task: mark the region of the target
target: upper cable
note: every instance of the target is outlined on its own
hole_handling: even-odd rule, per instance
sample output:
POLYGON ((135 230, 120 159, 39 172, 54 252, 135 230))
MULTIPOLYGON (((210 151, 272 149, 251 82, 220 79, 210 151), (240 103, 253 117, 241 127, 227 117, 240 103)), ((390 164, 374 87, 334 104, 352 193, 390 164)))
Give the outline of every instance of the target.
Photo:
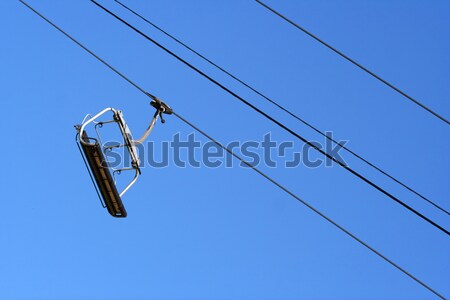
POLYGON ((379 76, 351 58, 324 41, 304 28, 300 26, 285 16, 261 1, 259 0, 254 0, 258 3, 273 13, 292 25, 314 39, 326 47, 356 66, 387 86, 394 90, 409 100, 430 113, 436 117, 449 125, 450 125, 450 121, 445 118, 439 114, 429 108, 408 94, 384 79, 379 76))

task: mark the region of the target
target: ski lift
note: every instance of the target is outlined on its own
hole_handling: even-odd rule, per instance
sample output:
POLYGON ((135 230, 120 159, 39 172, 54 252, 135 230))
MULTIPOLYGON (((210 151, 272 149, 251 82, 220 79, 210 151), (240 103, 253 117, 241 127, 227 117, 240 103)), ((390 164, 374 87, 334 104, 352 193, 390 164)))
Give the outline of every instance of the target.
POLYGON ((172 109, 166 104, 157 98, 150 103, 156 110, 150 124, 140 139, 134 140, 130 130, 125 121, 122 112, 113 108, 106 108, 94 116, 87 115, 80 125, 75 126, 77 132, 76 137, 77 144, 103 207, 114 217, 126 217, 127 213, 121 198, 131 187, 137 180, 141 173, 139 156, 136 145, 142 144, 150 134, 158 119, 160 117, 163 124, 164 122, 163 114, 172 114, 172 109), (102 141, 100 133, 100 128, 107 124, 115 124, 118 126, 120 132, 124 143, 112 145, 105 145, 102 141), (113 167, 108 157, 108 151, 112 151, 113 148, 123 148, 128 152, 131 162, 130 166, 126 166, 118 168, 113 167), (123 172, 134 172, 134 176, 119 193, 116 183, 116 176, 123 172), (87 134, 86 127, 91 124, 94 128, 96 133, 96 138, 87 134), (112 112, 112 119, 105 121, 98 121, 100 117, 109 112, 112 112))

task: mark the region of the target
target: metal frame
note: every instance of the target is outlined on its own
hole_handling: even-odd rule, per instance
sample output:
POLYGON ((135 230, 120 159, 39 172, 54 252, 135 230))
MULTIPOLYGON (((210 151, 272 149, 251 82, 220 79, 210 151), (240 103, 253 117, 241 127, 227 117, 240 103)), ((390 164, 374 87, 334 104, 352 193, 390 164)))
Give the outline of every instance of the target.
POLYGON ((140 161, 136 145, 142 144, 152 131, 158 119, 161 118, 162 123, 164 123, 163 114, 172 114, 173 112, 170 107, 159 99, 155 99, 150 103, 156 110, 152 120, 140 139, 134 140, 130 130, 124 119, 121 111, 110 107, 104 109, 95 115, 86 115, 81 124, 75 126, 77 131, 76 140, 82 156, 103 207, 106 207, 111 215, 115 217, 126 217, 127 214, 122 202, 121 197, 134 185, 141 173, 140 166, 140 161), (116 123, 120 130, 124 143, 112 146, 105 146, 101 138, 99 130, 104 124, 116 123), (113 148, 122 148, 126 148, 131 159, 131 167, 113 168, 109 160, 107 151, 112 151, 113 148), (135 173, 133 178, 120 193, 117 191, 116 182, 116 177, 124 171, 134 171, 135 173), (94 124, 94 128, 98 138, 89 137, 86 131, 87 125, 94 124), (98 121, 99 118, 108 112, 112 112, 113 116, 112 120, 102 121, 98 121))

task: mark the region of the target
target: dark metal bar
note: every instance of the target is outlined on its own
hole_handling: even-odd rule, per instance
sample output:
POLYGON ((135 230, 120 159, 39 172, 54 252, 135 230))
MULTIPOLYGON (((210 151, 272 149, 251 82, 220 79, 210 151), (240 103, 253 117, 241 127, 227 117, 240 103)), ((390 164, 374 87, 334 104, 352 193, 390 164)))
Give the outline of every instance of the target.
POLYGON ((94 144, 84 131, 80 137, 86 144, 80 142, 83 151, 98 188, 108 211, 113 217, 126 217, 127 213, 121 199, 107 165, 100 146, 96 140, 94 144))

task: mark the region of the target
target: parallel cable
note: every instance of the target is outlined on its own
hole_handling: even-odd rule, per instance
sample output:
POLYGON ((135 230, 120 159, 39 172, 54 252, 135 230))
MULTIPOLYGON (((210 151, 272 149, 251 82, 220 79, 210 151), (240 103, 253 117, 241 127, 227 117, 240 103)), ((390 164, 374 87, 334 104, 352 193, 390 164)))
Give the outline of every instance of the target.
MULTIPOLYGON (((422 286, 441 299, 445 300, 444 296, 443 296, 435 290, 391 260, 349 231, 327 216, 293 193, 270 177, 242 158, 197 127, 178 114, 173 112, 175 116, 195 130, 235 157, 262 176, 297 200, 311 210, 346 234, 385 261, 422 286)), ((125 76, 109 64, 76 40, 28 4, 23 0, 18 0, 29 9, 67 37, 79 46, 97 59, 106 66, 144 94, 154 100, 154 96, 147 92, 125 76)))
POLYGON ((340 144, 331 137, 327 135, 322 131, 278 103, 274 100, 267 96, 236 76, 231 73, 216 63, 209 59, 168 32, 146 18, 125 4, 118 0, 113 0, 127 10, 168 37, 194 54, 219 70, 252 91, 266 100, 316 132, 337 145, 339 145, 346 151, 387 177, 416 195, 444 213, 450 216, 450 212, 439 205, 435 202, 426 197, 388 173, 366 159, 356 153, 344 145, 340 144))
POLYGON ((446 234, 450 235, 449 231, 433 221, 404 202, 370 180, 357 172, 348 166, 347 165, 321 149, 314 143, 312 143, 288 127, 272 117, 237 94, 202 71, 156 41, 135 27, 94 0, 89 0, 94 4, 137 33, 161 49, 213 83, 231 95, 235 98, 254 110, 269 120, 317 151, 329 159, 333 161, 357 177, 373 187, 416 215, 446 234))
POLYGON ((444 122, 450 125, 450 121, 445 118, 429 108, 414 98, 379 76, 374 73, 362 65, 343 53, 313 34, 297 24, 266 4, 259 0, 254 0, 258 3, 276 15, 292 25, 303 32, 323 45, 356 66, 387 86, 394 90, 409 100, 430 113, 444 122))

